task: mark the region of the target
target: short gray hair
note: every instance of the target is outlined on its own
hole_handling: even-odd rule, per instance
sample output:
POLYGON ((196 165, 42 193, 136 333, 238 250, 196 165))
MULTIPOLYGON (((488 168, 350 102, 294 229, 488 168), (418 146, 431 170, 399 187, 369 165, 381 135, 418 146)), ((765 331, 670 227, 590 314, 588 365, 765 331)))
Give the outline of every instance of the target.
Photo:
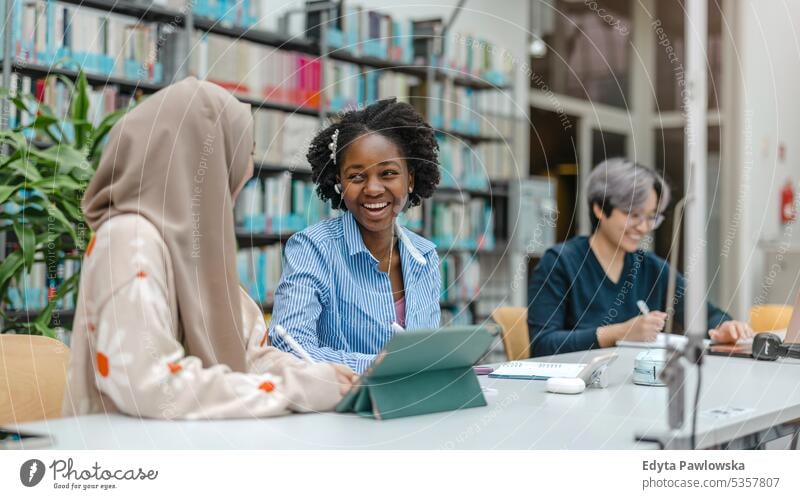
POLYGON ((670 199, 670 191, 669 187, 661 175, 653 169, 622 158, 610 158, 597 165, 590 174, 588 179, 587 198, 592 226, 592 231, 596 230, 599 222, 593 211, 593 205, 598 205, 606 216, 610 216, 613 209, 617 208, 627 213, 642 208, 648 199, 651 189, 655 190, 658 198, 658 212, 662 213, 666 208, 670 199))

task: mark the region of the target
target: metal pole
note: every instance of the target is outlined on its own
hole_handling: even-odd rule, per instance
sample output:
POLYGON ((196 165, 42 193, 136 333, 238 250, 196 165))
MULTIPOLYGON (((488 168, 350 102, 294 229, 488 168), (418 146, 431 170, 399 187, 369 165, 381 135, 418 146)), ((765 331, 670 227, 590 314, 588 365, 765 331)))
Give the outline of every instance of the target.
MULTIPOLYGON (((13 10, 13 6, 16 0, 5 0, 5 11, 3 31, 3 35, 2 80, 2 87, 8 89, 10 87, 12 67, 12 46, 13 42, 12 37, 12 26, 11 26, 13 10)), ((2 109, 0 109, 0 129, 6 129, 9 123, 10 107, 10 102, 6 99, 2 99, 2 109)), ((8 154, 8 149, 6 145, 3 145, 2 154, 4 155, 8 154)))
POLYGON ((175 75, 175 80, 178 81, 188 76, 190 71, 192 57, 194 30, 194 14, 193 10, 197 0, 189 0, 187 6, 184 18, 184 32, 183 43, 185 46, 185 52, 187 55, 183 64, 179 65, 177 69, 177 75, 175 75))
POLYGON ((707 0, 688 0, 685 21, 685 37, 687 41, 687 65, 684 103, 686 115, 685 141, 686 195, 692 198, 692 202, 686 208, 685 240, 686 276, 685 323, 687 334, 706 335, 708 324, 706 297, 706 249, 705 219, 707 202, 706 196, 707 144, 707 73, 706 59, 707 31, 707 0))
POLYGON ((434 107, 432 102, 434 98, 432 92, 435 78, 434 57, 434 38, 430 38, 427 43, 428 63, 426 70, 426 84, 427 90, 426 113, 428 121, 431 121, 433 117, 434 107))
MULTIPOLYGON (((453 11, 450 17, 444 26, 442 33, 442 37, 444 37, 450 29, 463 8, 467 0, 460 0, 457 6, 455 6, 453 11)), ((443 50, 440 51, 443 53, 443 50)))
POLYGON ((320 52, 320 87, 319 96, 320 100, 319 113, 319 118, 320 129, 325 128, 326 119, 325 92, 326 78, 325 76, 326 62, 328 55, 328 28, 329 10, 325 9, 320 12, 320 38, 319 42, 320 52))
MULTIPOLYGON (((11 24, 14 2, 17 0, 5 0, 5 12, 3 30, 2 87, 6 89, 10 89, 12 63, 12 28, 11 24)), ((10 118, 10 103, 8 99, 3 99, 0 103, 0 130, 8 129, 10 118)), ((4 261, 6 254, 6 236, 5 231, 0 231, 0 261, 4 261)), ((5 156, 9 155, 9 149, 7 145, 3 144, 0 150, 0 155, 5 156)), ((0 331, 4 326, 4 322, 2 316, 0 316, 0 331)))
POLYGON ((665 327, 665 331, 670 333, 674 331, 675 297, 677 276, 678 254, 679 254, 678 247, 680 239, 684 209, 692 200, 688 197, 685 197, 677 202, 674 209, 674 217, 672 231, 672 238, 669 251, 669 267, 667 297, 664 310, 667 314, 667 319, 665 327))

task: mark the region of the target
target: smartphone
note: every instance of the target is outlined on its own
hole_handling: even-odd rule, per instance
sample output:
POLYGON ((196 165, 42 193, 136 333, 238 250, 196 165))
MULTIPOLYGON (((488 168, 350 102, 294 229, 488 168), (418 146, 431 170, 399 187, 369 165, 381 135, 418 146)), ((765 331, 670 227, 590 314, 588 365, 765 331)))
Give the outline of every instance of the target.
POLYGON ((0 428, 0 449, 5 450, 14 450, 37 449, 49 447, 53 442, 52 438, 48 435, 27 433, 5 428, 0 428))

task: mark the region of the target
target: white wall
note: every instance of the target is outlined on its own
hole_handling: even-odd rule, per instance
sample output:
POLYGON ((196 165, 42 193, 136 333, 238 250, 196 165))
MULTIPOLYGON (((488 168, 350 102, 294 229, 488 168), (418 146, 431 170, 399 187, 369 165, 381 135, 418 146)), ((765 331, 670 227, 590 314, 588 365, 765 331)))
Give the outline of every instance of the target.
POLYGON ((770 241, 787 241, 795 245, 800 244, 800 222, 784 228, 779 221, 779 193, 787 177, 792 178, 797 188, 800 177, 800 114, 796 111, 800 96, 800 2, 766 2, 762 0, 734 0, 729 2, 732 12, 727 16, 735 41, 725 76, 732 80, 726 87, 732 92, 722 125, 731 127, 727 135, 726 156, 721 167, 724 176, 728 169, 727 200, 723 223, 723 243, 729 237, 733 249, 727 256, 724 250, 720 258, 727 275, 726 289, 732 303, 732 310, 740 316, 762 295, 763 278, 770 267, 764 263, 763 243, 770 241), (785 162, 778 159, 779 144, 785 144, 785 162))

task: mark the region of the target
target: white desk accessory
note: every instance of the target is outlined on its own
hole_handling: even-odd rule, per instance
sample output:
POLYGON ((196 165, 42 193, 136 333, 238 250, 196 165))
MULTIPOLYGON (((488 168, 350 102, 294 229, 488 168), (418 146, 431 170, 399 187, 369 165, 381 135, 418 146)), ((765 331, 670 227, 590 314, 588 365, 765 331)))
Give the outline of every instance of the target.
POLYGON ((667 357, 665 349, 653 349, 638 353, 635 360, 633 374, 633 381, 635 384, 649 386, 665 386, 665 383, 661 380, 660 376, 666 364, 667 357))
POLYGON ((548 392, 564 394, 577 394, 581 393, 585 390, 586 385, 582 378, 575 377, 573 378, 549 378, 546 382, 546 389, 548 392))

